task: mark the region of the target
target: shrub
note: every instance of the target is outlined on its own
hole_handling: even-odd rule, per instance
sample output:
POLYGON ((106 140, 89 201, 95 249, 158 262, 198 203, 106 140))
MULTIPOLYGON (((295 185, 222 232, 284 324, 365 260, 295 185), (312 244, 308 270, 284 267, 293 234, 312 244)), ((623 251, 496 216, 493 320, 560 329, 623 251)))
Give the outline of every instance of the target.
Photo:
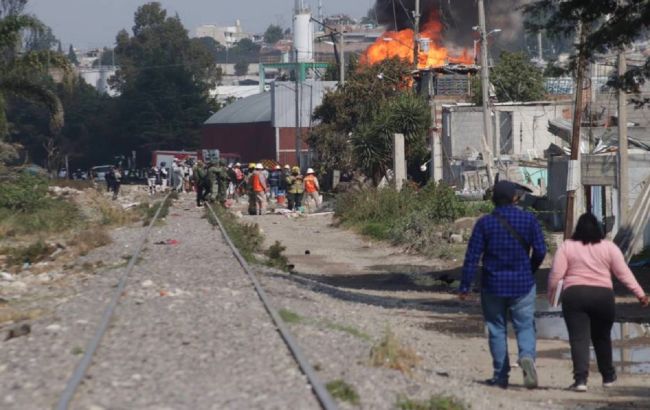
MULTIPOLYGON (((257 224, 240 223, 235 216, 220 205, 213 205, 212 208, 218 216, 232 241, 239 251, 244 259, 250 263, 256 262, 255 254, 261 250, 264 239, 257 224)), ((217 225, 217 222, 207 207, 205 211, 208 220, 212 225, 217 225)))
POLYGON ((396 406, 399 410, 464 410, 465 406, 456 399, 451 397, 443 396, 432 396, 429 400, 421 401, 412 400, 404 397, 399 397, 396 406))
POLYGON ((359 404, 359 396, 354 387, 349 384, 341 379, 337 379, 326 384, 326 388, 333 397, 345 402, 355 405, 359 404))
POLYGON ((78 208, 73 204, 63 199, 53 199, 45 196, 40 202, 40 206, 29 211, 14 211, 4 208, 0 208, 0 235, 5 236, 12 236, 39 233, 60 233, 76 227, 83 223, 83 218, 78 208))
POLYGON ((17 212, 28 212, 44 206, 43 202, 46 197, 48 188, 48 183, 45 178, 25 173, 5 175, 0 181, 0 208, 5 208, 17 212))
POLYGON ((265 255, 269 258, 268 265, 275 268, 282 270, 288 270, 288 258, 282 253, 287 249, 277 240, 266 252, 265 250, 265 255))
POLYGON ((370 355, 370 364, 377 367, 385 367, 398 370, 404 373, 409 373, 421 360, 412 349, 402 344, 390 328, 387 328, 383 337, 379 342, 372 347, 370 355))
POLYGON ((32 244, 24 247, 22 247, 5 249, 0 252, 7 255, 7 264, 10 266, 17 266, 26 263, 34 264, 44 259, 49 254, 54 251, 53 247, 48 245, 41 240, 40 240, 32 244))

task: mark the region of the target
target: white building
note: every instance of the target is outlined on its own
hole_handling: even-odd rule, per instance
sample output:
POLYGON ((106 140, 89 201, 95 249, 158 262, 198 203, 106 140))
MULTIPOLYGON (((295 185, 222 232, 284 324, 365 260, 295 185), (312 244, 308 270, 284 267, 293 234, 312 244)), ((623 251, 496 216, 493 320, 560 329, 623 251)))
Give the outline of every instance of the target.
POLYGON ((242 39, 251 37, 251 35, 243 31, 240 20, 236 20, 236 24, 232 26, 203 25, 198 27, 196 30, 196 37, 210 37, 212 38, 221 44, 229 48, 242 39))

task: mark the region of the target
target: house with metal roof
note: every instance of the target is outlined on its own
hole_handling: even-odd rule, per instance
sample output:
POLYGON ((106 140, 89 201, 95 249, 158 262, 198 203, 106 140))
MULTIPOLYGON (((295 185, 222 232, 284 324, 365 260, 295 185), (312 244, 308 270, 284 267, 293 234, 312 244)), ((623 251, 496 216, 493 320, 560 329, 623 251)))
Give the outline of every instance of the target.
POLYGON ((296 150, 299 145, 302 165, 308 166, 310 159, 309 148, 304 140, 313 125, 312 115, 315 108, 321 104, 325 93, 334 88, 337 83, 308 80, 299 85, 297 94, 295 82, 274 82, 270 91, 237 100, 212 115, 203 125, 201 149, 218 149, 222 152, 238 155, 243 162, 258 162, 262 160, 273 160, 283 164, 298 165, 298 159, 296 150), (300 141, 296 136, 300 128, 300 141), (296 93, 300 103, 296 105, 296 93), (296 108, 299 108, 299 115, 296 115, 296 108))

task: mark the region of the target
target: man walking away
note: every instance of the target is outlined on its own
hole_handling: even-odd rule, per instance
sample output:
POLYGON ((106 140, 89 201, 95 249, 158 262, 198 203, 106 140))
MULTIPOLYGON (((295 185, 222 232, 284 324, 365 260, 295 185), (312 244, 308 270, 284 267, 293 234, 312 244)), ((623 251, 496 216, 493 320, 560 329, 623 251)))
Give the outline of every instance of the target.
POLYGON ((320 189, 318 180, 313 169, 309 168, 307 171, 307 175, 304 179, 304 188, 307 198, 313 199, 315 206, 315 208, 319 208, 321 204, 320 197, 320 189))
POLYGON ((266 208, 266 193, 268 189, 267 182, 263 172, 264 170, 262 163, 257 163, 251 178, 251 186, 253 191, 255 195, 255 201, 258 215, 263 215, 266 208))
POLYGON ((196 201, 197 207, 202 207, 207 191, 207 172, 202 161, 198 160, 194 167, 192 172, 193 182, 195 186, 196 190, 196 201))
POLYGON ((302 198, 304 190, 303 179, 302 175, 300 173, 300 167, 294 166, 291 171, 291 175, 286 178, 287 187, 288 191, 288 210, 298 210, 302 205, 302 198))
POLYGON ((479 260, 482 256, 482 279, 481 302, 483 313, 489 332, 489 345, 493 363, 493 375, 486 384, 503 388, 508 388, 510 367, 507 343, 507 317, 511 318, 516 335, 519 352, 519 364, 523 371, 524 385, 528 388, 537 388, 538 382, 535 365, 536 351, 536 335, 534 319, 536 290, 534 274, 542 263, 546 253, 544 238, 540 225, 532 214, 521 210, 515 206, 518 199, 517 185, 508 181, 500 181, 494 186, 493 201, 496 207, 494 212, 481 218, 474 227, 465 258, 459 296, 462 301, 466 299, 478 268, 479 260), (532 258, 528 255, 532 247, 532 258))
POLYGON ((149 168, 148 168, 146 174, 147 172, 147 180, 149 192, 150 195, 154 195, 156 191, 156 183, 157 179, 159 176, 159 172, 157 168, 158 167, 153 166, 149 168))

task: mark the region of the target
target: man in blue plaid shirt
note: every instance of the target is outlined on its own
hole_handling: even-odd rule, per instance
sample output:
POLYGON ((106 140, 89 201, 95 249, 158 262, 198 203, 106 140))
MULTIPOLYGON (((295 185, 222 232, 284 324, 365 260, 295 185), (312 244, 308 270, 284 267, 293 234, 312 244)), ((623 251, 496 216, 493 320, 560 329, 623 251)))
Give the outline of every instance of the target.
POLYGON ((510 181, 500 181, 494 186, 493 201, 496 207, 493 214, 482 217, 476 224, 469 242, 465 258, 459 296, 462 301, 466 299, 478 270, 479 261, 482 255, 483 266, 482 271, 481 305, 489 333, 489 343, 494 369, 493 377, 486 382, 490 385, 507 388, 510 369, 507 344, 507 319, 510 315, 516 334, 519 351, 519 362, 524 374, 524 385, 529 388, 535 388, 538 384, 535 366, 536 348, 536 336, 534 319, 536 290, 534 274, 538 269, 545 257, 546 248, 541 228, 533 214, 524 211, 515 206, 518 199, 517 186, 510 181), (528 256, 532 247, 532 257, 528 256))

